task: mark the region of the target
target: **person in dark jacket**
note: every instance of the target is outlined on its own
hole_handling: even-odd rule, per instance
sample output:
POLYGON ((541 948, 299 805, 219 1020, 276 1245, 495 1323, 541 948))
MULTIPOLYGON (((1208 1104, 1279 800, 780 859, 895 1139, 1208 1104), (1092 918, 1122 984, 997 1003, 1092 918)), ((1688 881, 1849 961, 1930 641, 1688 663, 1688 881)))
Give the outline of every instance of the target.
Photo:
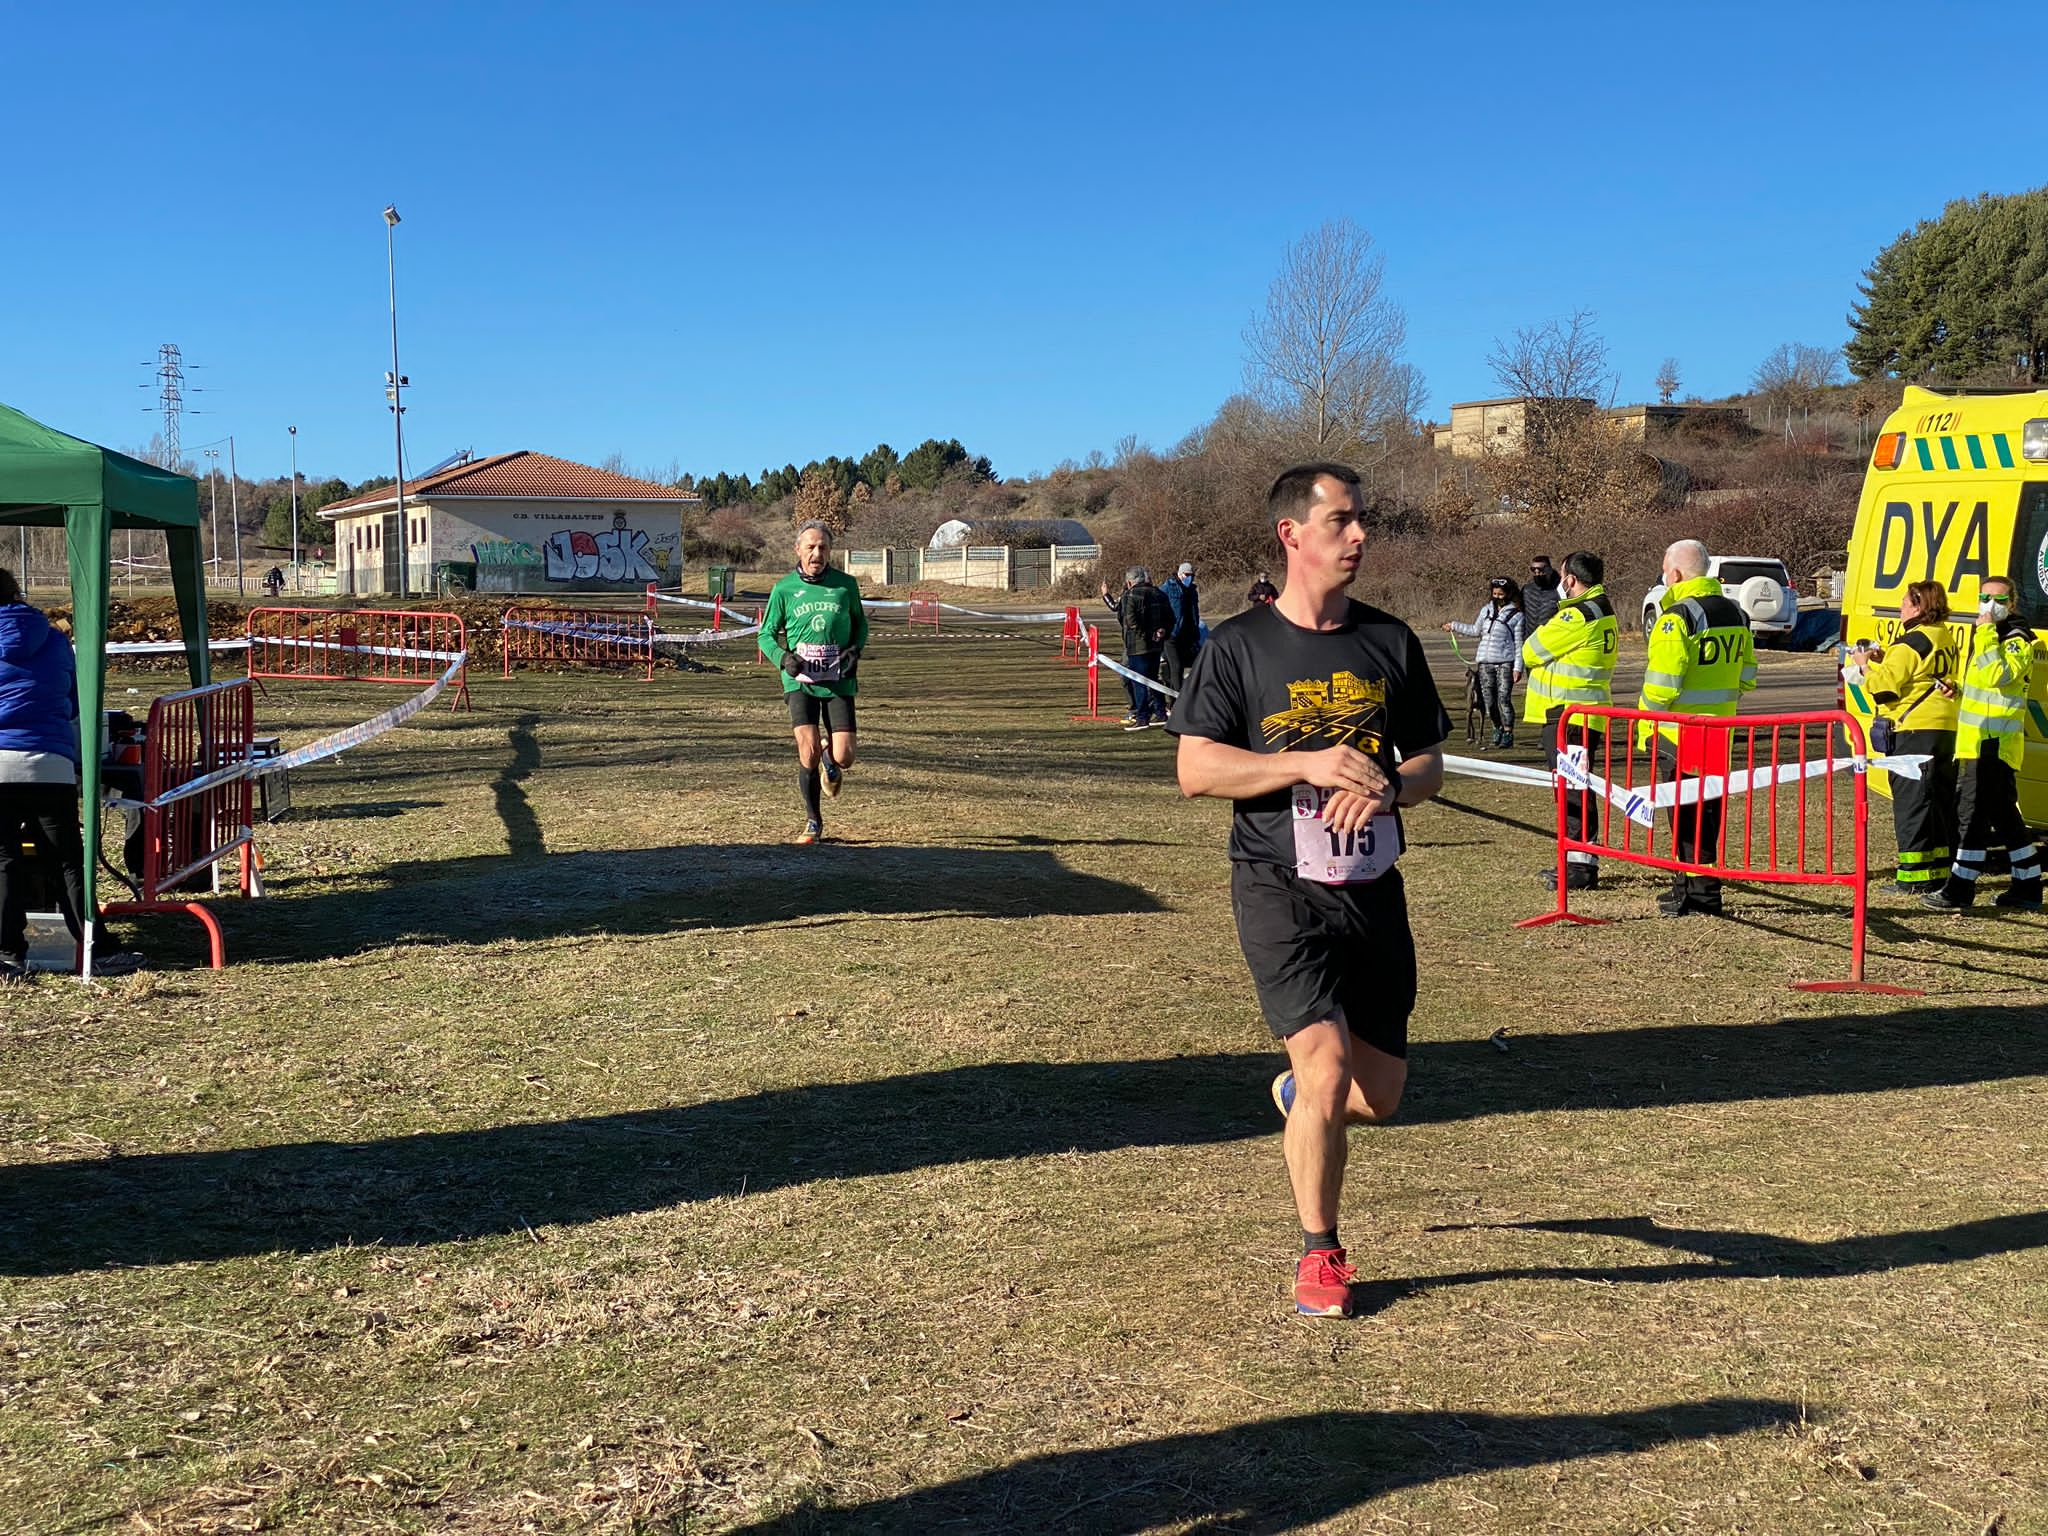
MULTIPOLYGON (((40 611, 24 603, 14 574, 0 568, 0 983, 23 981, 27 974, 27 901, 20 867, 24 842, 33 840, 42 859, 59 871, 58 900, 66 924, 74 938, 82 938, 85 903, 78 795, 80 751, 74 656, 69 642, 40 611)), ((113 954, 97 922, 95 926, 95 971, 103 975, 136 968, 140 957, 113 954)))
POLYGON ((1520 589, 1527 634, 1532 634, 1555 615, 1561 601, 1561 574, 1553 567, 1548 554, 1539 554, 1531 557, 1527 584, 1520 589))
POLYGON ((1247 604, 1268 604, 1277 600, 1280 594, 1279 590, 1270 580, 1267 573, 1261 572, 1250 586, 1247 593, 1247 604))
MULTIPOLYGON (((1112 600, 1107 582, 1100 587, 1101 600, 1119 619, 1126 668, 1147 680, 1158 678, 1162 648, 1173 627, 1172 609, 1163 593, 1150 580, 1149 571, 1141 565, 1128 568, 1122 595, 1112 600)), ((1121 721, 1127 730, 1144 730, 1155 724, 1165 725, 1164 696, 1159 696, 1155 721, 1155 691, 1146 681, 1124 678, 1131 701, 1131 713, 1121 721)))
POLYGON ((1173 628, 1162 646, 1160 678, 1166 686, 1179 691, 1200 647, 1201 629, 1200 600, 1193 563, 1182 561, 1172 579, 1161 589, 1167 599, 1173 615, 1173 628))

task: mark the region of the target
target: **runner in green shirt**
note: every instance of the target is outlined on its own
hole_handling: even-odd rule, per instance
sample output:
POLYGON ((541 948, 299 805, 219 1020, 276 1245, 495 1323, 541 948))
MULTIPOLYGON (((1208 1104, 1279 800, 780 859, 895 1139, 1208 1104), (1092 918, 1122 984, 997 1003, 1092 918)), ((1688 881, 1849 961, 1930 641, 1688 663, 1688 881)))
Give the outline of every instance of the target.
POLYGON ((855 579, 830 565, 832 533, 822 522, 811 521, 799 528, 796 543, 797 568, 773 587, 762 617, 759 647, 765 657, 780 668, 799 760, 799 787, 807 822, 796 843, 811 844, 823 837, 820 791, 835 798, 856 755, 856 668, 868 635, 868 624, 855 579))

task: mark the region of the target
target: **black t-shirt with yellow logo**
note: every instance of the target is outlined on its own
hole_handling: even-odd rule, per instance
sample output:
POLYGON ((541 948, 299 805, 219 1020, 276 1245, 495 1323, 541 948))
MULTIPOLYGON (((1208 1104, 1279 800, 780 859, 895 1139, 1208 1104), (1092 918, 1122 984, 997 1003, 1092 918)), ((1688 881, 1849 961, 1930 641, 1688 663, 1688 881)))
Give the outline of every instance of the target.
MULTIPOLYGON (((1218 626, 1200 652, 1171 718, 1168 730, 1258 752, 1313 751, 1344 744, 1369 754, 1390 774, 1400 759, 1436 747, 1449 735, 1450 725, 1418 637, 1405 623, 1375 607, 1352 600, 1346 625, 1331 631, 1306 630, 1287 621, 1273 604, 1260 604, 1218 626)), ((1235 803, 1229 856, 1237 860, 1295 866, 1290 792, 1283 791, 1235 803)))

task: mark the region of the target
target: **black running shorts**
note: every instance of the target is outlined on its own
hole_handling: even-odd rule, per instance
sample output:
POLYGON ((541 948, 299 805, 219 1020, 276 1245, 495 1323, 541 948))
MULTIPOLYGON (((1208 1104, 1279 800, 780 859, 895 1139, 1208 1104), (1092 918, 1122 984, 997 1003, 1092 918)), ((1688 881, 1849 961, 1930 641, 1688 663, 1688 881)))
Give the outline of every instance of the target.
POLYGON ((1241 947, 1252 974, 1263 1016, 1275 1036, 1283 1040, 1311 1024, 1342 1014, 1352 1035, 1389 1056, 1406 1058, 1408 1021, 1416 996, 1417 962, 1398 869, 1368 884, 1329 886, 1299 879, 1292 870, 1269 863, 1232 861, 1231 898, 1241 947))
POLYGON ((822 725, 831 733, 853 733, 855 729, 855 698, 835 695, 818 697, 799 687, 786 693, 792 725, 817 727, 822 725))

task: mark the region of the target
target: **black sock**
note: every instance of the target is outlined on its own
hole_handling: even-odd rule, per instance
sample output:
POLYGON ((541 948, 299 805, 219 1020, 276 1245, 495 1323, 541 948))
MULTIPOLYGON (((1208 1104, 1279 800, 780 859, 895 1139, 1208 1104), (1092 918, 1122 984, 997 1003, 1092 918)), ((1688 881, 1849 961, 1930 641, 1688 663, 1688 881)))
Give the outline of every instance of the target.
POLYGON ((1332 1250, 1342 1248, 1334 1225, 1331 1229, 1321 1232, 1313 1232, 1303 1229, 1304 1253, 1322 1250, 1332 1250))
POLYGON ((799 766, 799 786, 807 820, 822 823, 820 796, 821 775, 818 767, 806 768, 799 766))

